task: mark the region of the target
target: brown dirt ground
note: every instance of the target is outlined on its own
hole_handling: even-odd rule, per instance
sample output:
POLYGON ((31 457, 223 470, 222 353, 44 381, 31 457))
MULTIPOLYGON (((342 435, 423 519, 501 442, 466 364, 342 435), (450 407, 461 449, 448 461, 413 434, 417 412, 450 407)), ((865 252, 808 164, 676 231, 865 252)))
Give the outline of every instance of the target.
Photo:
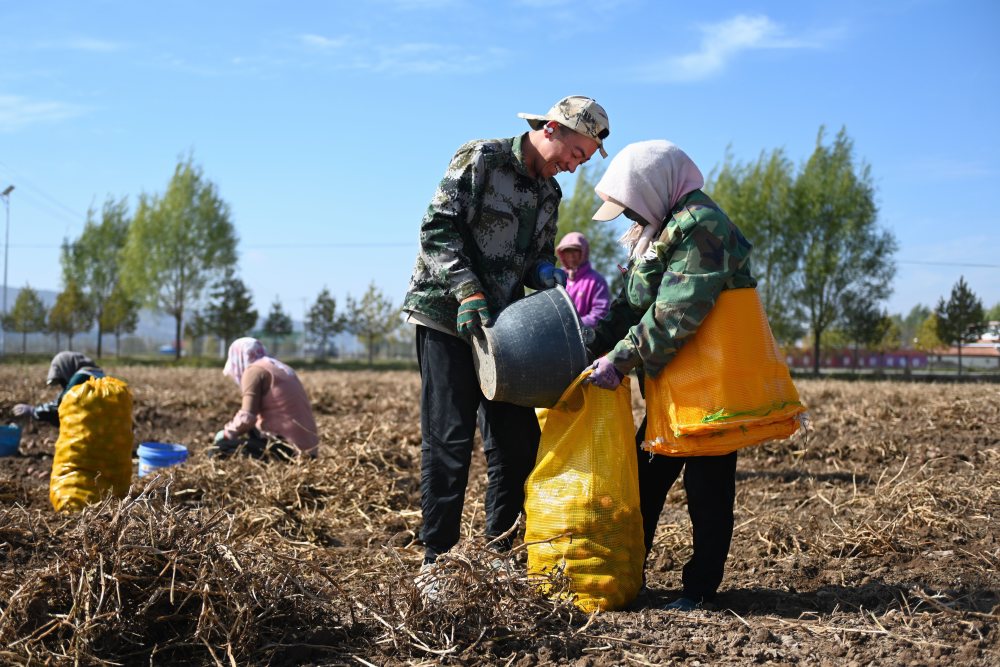
MULTIPOLYGON (((57 430, 44 424, 27 427, 18 456, 0 459, 0 648, 1 664, 379 664, 623 665, 627 664, 1000 665, 1000 389, 995 385, 946 385, 808 380, 796 382, 810 410, 810 429, 789 441, 751 448, 739 455, 735 534, 720 595, 714 607, 684 614, 660 609, 679 594, 680 569, 690 554, 690 528, 681 484, 671 490, 647 569, 650 592, 629 609, 586 616, 564 601, 542 598, 524 576, 500 579, 483 566, 491 554, 482 543, 484 472, 478 452, 467 498, 462 544, 455 551, 452 601, 427 608, 411 583, 420 561, 418 376, 408 372, 303 372, 322 436, 320 459, 288 465, 206 459, 202 454, 212 435, 238 407, 237 390, 219 371, 108 366, 105 370, 128 381, 134 395, 135 439, 181 442, 190 446, 191 460, 158 476, 135 479, 128 499, 108 500, 77 515, 56 515, 48 501, 48 479, 57 430)), ((43 366, 0 366, 0 413, 7 414, 14 402, 47 400, 43 366)))

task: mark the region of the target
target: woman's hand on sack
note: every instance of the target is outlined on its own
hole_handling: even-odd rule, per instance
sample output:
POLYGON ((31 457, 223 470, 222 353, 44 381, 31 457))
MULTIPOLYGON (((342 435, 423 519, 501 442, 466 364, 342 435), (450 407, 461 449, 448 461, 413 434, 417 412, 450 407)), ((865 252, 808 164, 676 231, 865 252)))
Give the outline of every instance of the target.
POLYGON ((602 389, 613 390, 617 388, 621 382, 624 376, 607 356, 603 356, 595 361, 591 366, 592 372, 584 381, 589 382, 602 389))
POLYGON ((15 417, 23 417, 30 416, 33 410, 33 406, 29 404, 20 403, 14 405, 12 409, 12 415, 15 417))

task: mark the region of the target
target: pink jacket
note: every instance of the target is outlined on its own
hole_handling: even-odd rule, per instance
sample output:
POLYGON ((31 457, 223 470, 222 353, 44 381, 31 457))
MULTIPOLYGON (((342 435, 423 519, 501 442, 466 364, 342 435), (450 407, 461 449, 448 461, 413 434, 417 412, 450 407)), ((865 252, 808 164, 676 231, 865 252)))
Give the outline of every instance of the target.
POLYGON ((257 419, 257 426, 260 430, 282 435, 294 444, 304 453, 310 453, 316 449, 319 439, 309 400, 299 379, 289 367, 276 359, 266 357, 253 363, 256 365, 264 365, 270 373, 272 378, 271 388, 262 398, 260 412, 257 419))
POLYGON ((567 270, 568 278, 566 289, 573 300, 574 304, 584 326, 593 327, 608 312, 610 304, 610 292, 605 278, 590 266, 589 259, 589 244, 584 235, 578 232, 570 232, 563 237, 556 249, 556 253, 565 267, 562 257, 564 249, 577 247, 581 252, 581 264, 574 270, 567 270))

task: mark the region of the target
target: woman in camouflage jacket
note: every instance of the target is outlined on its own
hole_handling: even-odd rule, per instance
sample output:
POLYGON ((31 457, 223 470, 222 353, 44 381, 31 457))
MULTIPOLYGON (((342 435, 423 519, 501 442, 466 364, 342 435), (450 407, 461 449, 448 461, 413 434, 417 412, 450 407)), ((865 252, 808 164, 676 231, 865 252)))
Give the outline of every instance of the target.
MULTIPOLYGON (((597 387, 615 389, 624 375, 636 369, 642 386, 643 374, 656 377, 698 329, 723 290, 757 286, 749 267, 750 244, 718 205, 700 189, 705 182, 696 164, 679 148, 668 141, 656 140, 627 145, 613 160, 595 189, 604 202, 593 218, 606 221, 623 214, 635 223, 621 239, 631 253, 625 286, 606 317, 596 327, 590 350, 596 358, 590 379, 597 387)), ((667 606, 687 611, 714 597, 721 582, 732 536, 735 489, 736 452, 721 456, 683 457, 652 456, 639 448, 639 488, 647 557, 667 492, 682 470, 693 531, 693 555, 684 567, 682 597, 667 606)), ((637 448, 645 439, 645 417, 636 436, 637 448)))

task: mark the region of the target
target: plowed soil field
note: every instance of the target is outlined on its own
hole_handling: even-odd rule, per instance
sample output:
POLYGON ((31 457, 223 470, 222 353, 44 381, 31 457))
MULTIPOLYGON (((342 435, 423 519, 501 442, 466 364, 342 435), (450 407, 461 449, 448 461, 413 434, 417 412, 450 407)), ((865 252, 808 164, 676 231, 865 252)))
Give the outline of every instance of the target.
MULTIPOLYGON (((481 451, 475 454, 460 545, 454 550, 445 600, 426 605, 412 583, 423 553, 415 538, 420 524, 418 374, 411 372, 306 371, 300 374, 314 404, 322 441, 319 459, 288 464, 205 458, 212 435, 238 408, 238 390, 218 369, 153 369, 107 365, 104 370, 127 381, 133 391, 135 442, 154 440, 187 444, 189 462, 134 481, 128 498, 106 500, 74 515, 53 513, 47 491, 57 429, 40 423, 26 427, 18 455, 0 459, 0 664, 383 665, 424 664, 496 665, 759 664, 848 665, 1000 665, 1000 387, 987 384, 950 385, 806 380, 796 382, 811 414, 808 430, 789 441, 745 449, 739 457, 735 535, 717 604, 688 613, 661 609, 680 593, 680 571, 690 554, 690 529, 681 482, 670 493, 647 568, 649 590, 628 609, 587 616, 565 600, 543 598, 523 572, 524 550, 516 549, 508 572, 487 567, 493 556, 482 539, 485 476, 481 451)), ((43 366, 1 366, 0 411, 7 416, 13 403, 47 401, 43 366)))

